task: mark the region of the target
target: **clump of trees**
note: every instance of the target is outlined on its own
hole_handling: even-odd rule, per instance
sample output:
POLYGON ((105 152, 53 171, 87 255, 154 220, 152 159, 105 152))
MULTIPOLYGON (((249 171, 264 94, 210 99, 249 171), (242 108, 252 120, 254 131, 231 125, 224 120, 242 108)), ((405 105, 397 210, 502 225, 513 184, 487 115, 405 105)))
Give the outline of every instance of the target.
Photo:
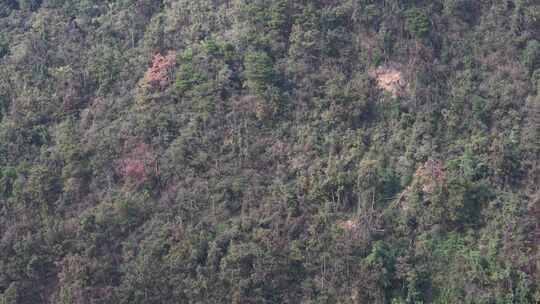
POLYGON ((7 0, 0 2, 0 303, 540 303, 538 256, 540 102, 540 6, 533 1, 484 1, 462 0, 419 1, 271 0, 125 0, 121 1, 7 0))
POLYGON ((125 186, 129 189, 139 189, 144 186, 148 186, 152 179, 159 176, 159 169, 155 153, 149 144, 142 143, 138 143, 130 150, 126 154, 121 163, 121 169, 123 177, 125 181, 125 186))
POLYGON ((160 54, 155 55, 149 68, 145 73, 143 78, 138 82, 136 96, 138 103, 143 104, 151 94, 165 90, 170 85, 174 79, 174 70, 176 66, 176 51, 169 51, 164 57, 160 54))

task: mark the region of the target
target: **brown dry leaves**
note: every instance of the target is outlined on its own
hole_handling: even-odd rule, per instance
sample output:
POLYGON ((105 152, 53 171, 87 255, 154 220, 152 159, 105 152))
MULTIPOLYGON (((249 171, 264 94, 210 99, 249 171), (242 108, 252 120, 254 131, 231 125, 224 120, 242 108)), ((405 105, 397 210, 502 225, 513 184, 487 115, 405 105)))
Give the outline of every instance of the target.
POLYGON ((407 91, 407 84, 405 81, 401 71, 396 68, 388 66, 382 66, 375 69, 370 70, 369 75, 375 79, 379 88, 391 94, 394 98, 399 96, 403 96, 407 91))

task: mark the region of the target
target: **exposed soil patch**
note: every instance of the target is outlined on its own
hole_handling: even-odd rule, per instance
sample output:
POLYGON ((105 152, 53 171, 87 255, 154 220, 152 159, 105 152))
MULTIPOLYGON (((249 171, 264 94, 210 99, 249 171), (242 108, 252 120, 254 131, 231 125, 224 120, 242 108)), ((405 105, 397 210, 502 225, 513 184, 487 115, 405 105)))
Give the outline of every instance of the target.
POLYGON ((403 77, 402 72, 395 68, 387 66, 382 66, 375 69, 372 69, 369 73, 370 76, 376 79, 377 86, 383 90, 391 94, 394 98, 396 97, 405 95, 407 91, 407 84, 403 77))

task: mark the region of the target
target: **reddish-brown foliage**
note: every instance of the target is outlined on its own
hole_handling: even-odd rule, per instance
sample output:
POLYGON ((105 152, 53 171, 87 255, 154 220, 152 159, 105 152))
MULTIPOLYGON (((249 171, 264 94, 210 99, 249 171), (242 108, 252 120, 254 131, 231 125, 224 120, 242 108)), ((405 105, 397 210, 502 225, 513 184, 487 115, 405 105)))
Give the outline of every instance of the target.
POLYGON ((153 150, 150 145, 143 143, 139 143, 128 153, 126 158, 123 159, 122 164, 122 171, 126 186, 131 189, 137 189, 146 185, 155 177, 159 175, 156 158, 153 150))
POLYGON ((170 83, 172 79, 172 71, 176 63, 176 51, 169 51, 165 57, 160 54, 155 55, 151 66, 145 74, 145 80, 152 89, 158 89, 162 90, 166 88, 170 83))

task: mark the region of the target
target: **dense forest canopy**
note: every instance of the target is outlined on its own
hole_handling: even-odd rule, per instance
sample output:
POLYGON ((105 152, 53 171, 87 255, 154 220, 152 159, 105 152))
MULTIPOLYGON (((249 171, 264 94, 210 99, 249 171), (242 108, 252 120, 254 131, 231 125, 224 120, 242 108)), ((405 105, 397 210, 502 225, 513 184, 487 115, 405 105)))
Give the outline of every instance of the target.
POLYGON ((0 303, 357 303, 540 303, 540 2, 531 0, 1 0, 0 5, 0 303))

